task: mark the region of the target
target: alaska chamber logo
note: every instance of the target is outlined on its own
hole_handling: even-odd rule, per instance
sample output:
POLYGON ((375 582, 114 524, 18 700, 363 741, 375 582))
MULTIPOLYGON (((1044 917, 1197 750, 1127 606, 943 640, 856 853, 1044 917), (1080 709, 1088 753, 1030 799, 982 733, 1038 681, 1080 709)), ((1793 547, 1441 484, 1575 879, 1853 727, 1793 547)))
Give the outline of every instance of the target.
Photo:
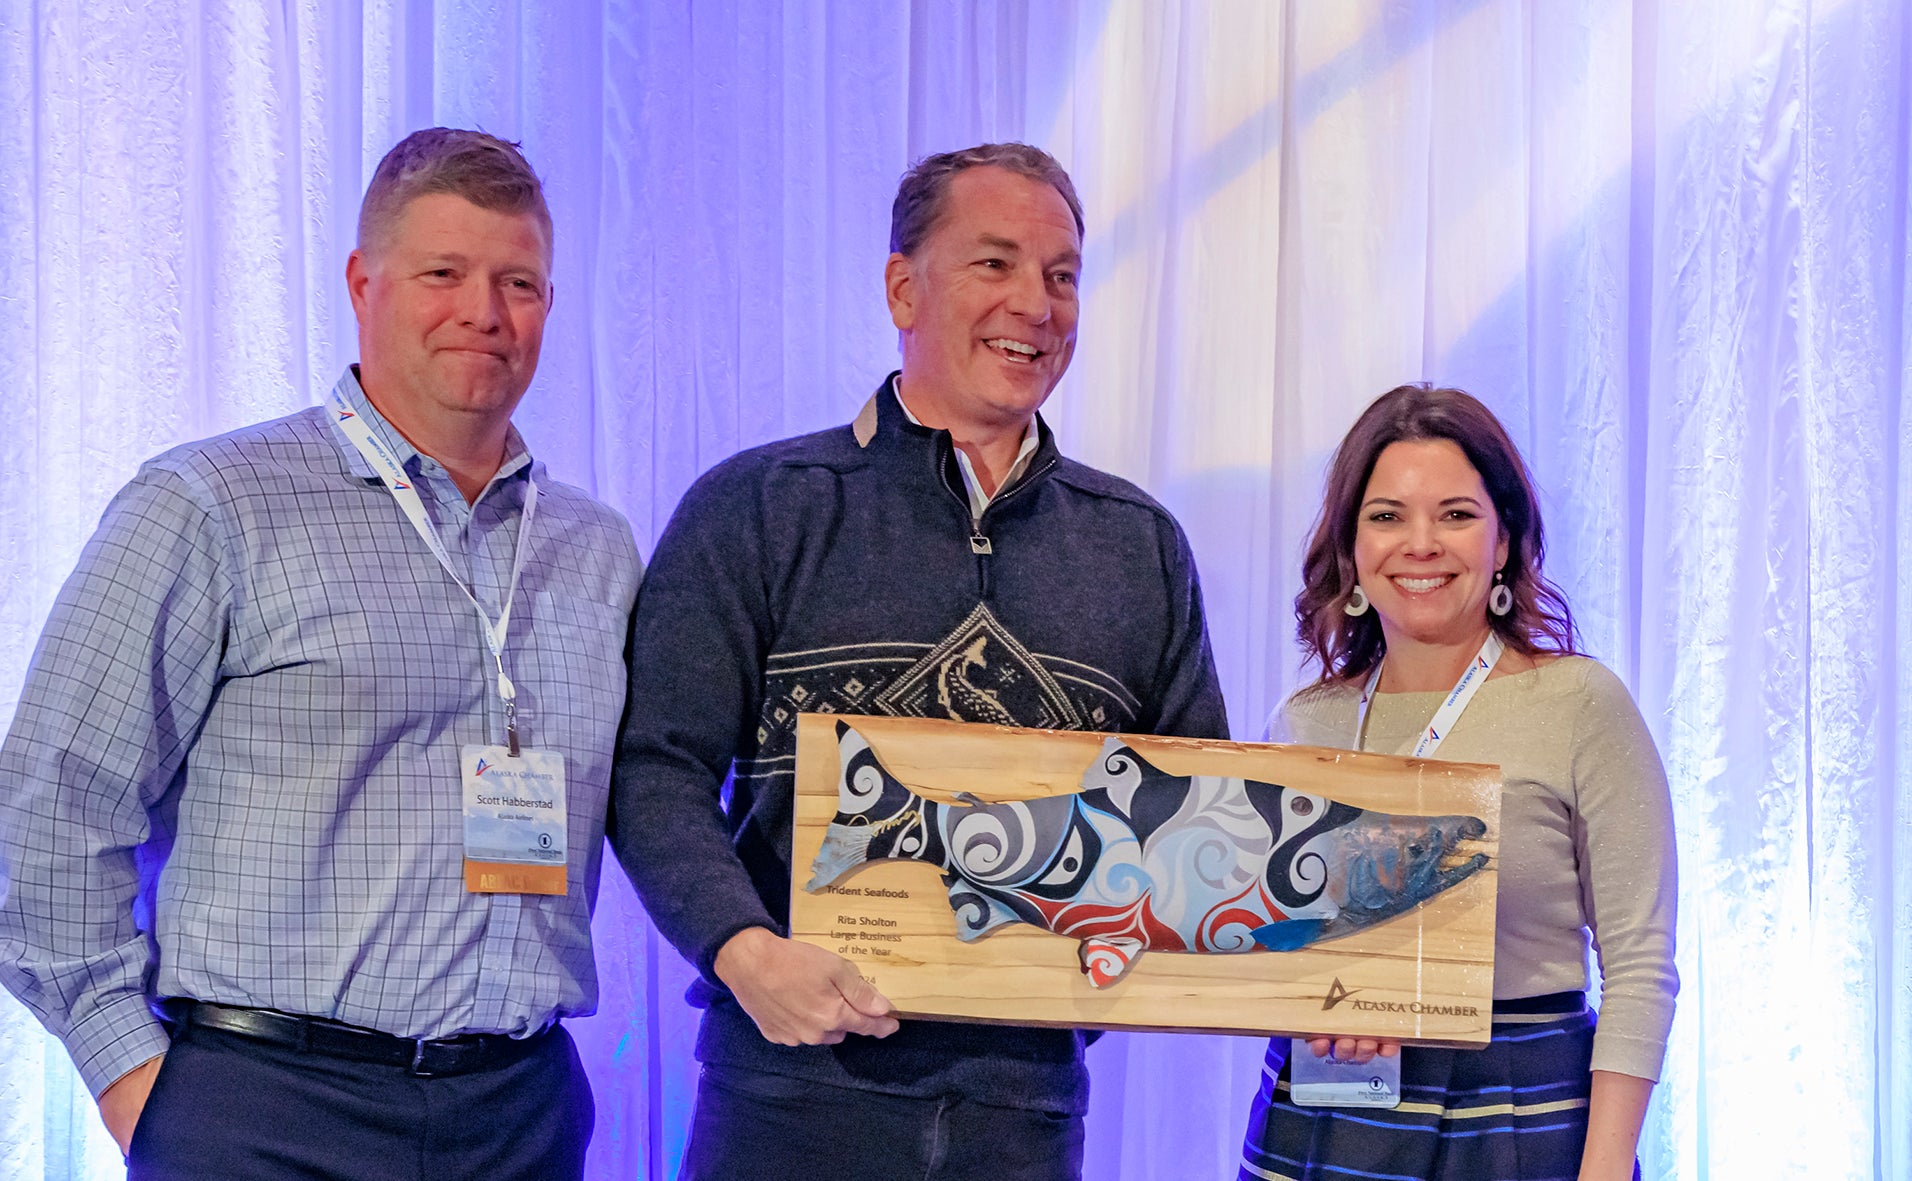
POLYGON ((1347 990, 1337 976, 1333 980, 1324 1000, 1322 1007, 1323 1011, 1331 1010, 1343 1001, 1363 990, 1347 990))
POLYGON ((1365 989, 1348 990, 1336 976, 1324 997, 1323 1010, 1331 1010, 1346 1000, 1353 1010, 1409 1014, 1417 1016, 1439 1016, 1479 1018, 1478 1006, 1458 1004, 1444 1004, 1418 1000, 1402 1002, 1351 999, 1365 989))

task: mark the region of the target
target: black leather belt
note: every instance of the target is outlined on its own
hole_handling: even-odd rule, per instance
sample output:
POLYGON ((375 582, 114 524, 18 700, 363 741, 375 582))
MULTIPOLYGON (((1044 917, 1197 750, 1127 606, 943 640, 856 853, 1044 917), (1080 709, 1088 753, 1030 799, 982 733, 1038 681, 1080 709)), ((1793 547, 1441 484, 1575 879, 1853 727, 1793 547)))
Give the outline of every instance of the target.
POLYGON ((503 1066, 527 1055, 553 1027, 523 1039, 501 1034, 470 1034, 441 1039, 411 1039, 318 1018, 291 1015, 275 1011, 177 999, 163 1005, 167 1018, 175 1023, 178 1032, 201 1028, 349 1061, 399 1066, 419 1077, 465 1074, 503 1066))

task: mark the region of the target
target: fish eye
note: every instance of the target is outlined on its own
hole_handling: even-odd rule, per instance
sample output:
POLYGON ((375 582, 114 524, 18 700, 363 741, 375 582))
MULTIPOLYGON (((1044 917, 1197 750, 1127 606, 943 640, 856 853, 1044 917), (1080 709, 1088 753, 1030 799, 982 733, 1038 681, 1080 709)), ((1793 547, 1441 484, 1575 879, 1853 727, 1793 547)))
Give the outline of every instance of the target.
POLYGON ((1313 801, 1305 797, 1297 796, 1291 800, 1290 809, 1296 816, 1307 816, 1311 814, 1314 808, 1313 801))
POLYGON ((1043 877, 1038 884, 1042 885, 1065 886, 1070 885, 1083 863, 1083 840, 1080 831, 1070 833, 1062 855, 1055 868, 1043 877))

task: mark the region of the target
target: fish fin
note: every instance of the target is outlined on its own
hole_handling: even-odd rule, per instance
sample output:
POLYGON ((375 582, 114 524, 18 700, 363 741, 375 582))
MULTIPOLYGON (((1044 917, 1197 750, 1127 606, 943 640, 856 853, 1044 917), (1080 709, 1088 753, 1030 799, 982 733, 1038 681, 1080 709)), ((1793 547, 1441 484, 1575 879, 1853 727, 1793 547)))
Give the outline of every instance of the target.
POLYGON ((1302 948, 1320 939, 1329 920, 1317 919, 1290 919, 1264 925, 1251 931, 1250 935, 1261 947, 1273 951, 1290 951, 1302 948))
POLYGON ((1082 941, 1079 947, 1079 958, 1083 972, 1088 976, 1092 986, 1098 989, 1109 987, 1124 977, 1146 946, 1142 940, 1134 937, 1092 937, 1082 941))
POLYGON ((1085 782, 1089 775, 1095 774, 1096 768, 1105 764, 1111 758, 1116 756, 1125 751, 1133 755, 1133 751, 1124 739, 1116 735, 1110 735, 1105 740, 1097 754, 1095 762, 1085 774, 1085 782))
POLYGON ((1165 774, 1119 735, 1111 735, 1105 739, 1096 757, 1085 771, 1080 784, 1084 789, 1109 786, 1113 776, 1120 773, 1113 769, 1131 765, 1135 773, 1142 779, 1165 774))
POLYGON ((848 873, 866 862, 871 835, 868 827, 853 827, 832 823, 826 830, 826 835, 812 864, 812 877, 804 887, 806 892, 815 893, 826 888, 848 873))
POLYGON ((958 939, 964 942, 972 942, 1007 924, 1023 921, 1021 917, 1003 903, 978 890, 969 883, 952 875, 944 875, 949 895, 949 903, 958 920, 958 939))
POLYGON ((1165 775, 1118 735, 1106 738, 1097 756, 1084 771, 1080 781, 1080 796, 1088 806, 1114 815, 1136 828, 1136 837, 1144 843, 1160 824, 1177 810, 1187 794, 1189 779, 1165 775), (1137 810, 1147 814, 1138 824, 1137 810))

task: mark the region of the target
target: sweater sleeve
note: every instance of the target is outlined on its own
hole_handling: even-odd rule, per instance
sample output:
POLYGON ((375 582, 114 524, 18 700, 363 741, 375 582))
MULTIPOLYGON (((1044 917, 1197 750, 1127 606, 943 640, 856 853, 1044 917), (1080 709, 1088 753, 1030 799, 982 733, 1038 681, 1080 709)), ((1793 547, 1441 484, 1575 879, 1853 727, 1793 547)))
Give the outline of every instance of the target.
POLYGON ((1164 544, 1164 561, 1170 601, 1169 628, 1155 685, 1157 709, 1153 730, 1155 734, 1200 738, 1229 738, 1229 725, 1207 630, 1201 585, 1190 547, 1180 527, 1164 515, 1168 536, 1164 544))
POLYGON ((1575 838, 1583 899, 1602 976, 1602 999, 1591 1068, 1658 1080, 1679 987, 1674 958, 1676 892, 1676 850, 1670 794, 1664 769, 1643 719, 1623 684, 1607 669, 1589 660, 1584 704, 1575 728, 1571 770, 1576 801, 1575 838))
POLYGON ((764 527, 761 501, 741 462, 734 460, 707 473, 687 492, 660 539, 638 594, 627 650, 629 689, 613 774, 613 849, 659 930, 713 983, 715 955, 732 936, 752 926, 782 929, 763 904, 732 844, 720 797, 734 754, 745 745, 740 727, 754 725, 772 627, 763 573, 764 527))

